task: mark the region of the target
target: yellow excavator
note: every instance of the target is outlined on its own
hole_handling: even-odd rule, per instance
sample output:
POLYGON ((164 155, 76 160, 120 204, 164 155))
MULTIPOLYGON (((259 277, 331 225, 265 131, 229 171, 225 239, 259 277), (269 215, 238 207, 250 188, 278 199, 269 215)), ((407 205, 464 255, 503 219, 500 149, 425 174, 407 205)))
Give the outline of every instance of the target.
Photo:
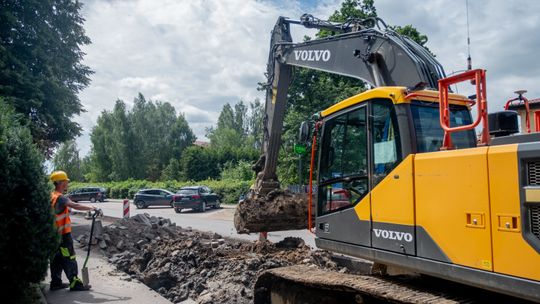
MULTIPOLYGON (((239 232, 256 232, 298 229, 307 227, 315 233, 317 247, 339 253, 529 300, 540 301, 540 133, 519 134, 518 114, 513 111, 487 112, 485 70, 471 70, 448 78, 433 55, 413 41, 388 28, 381 19, 352 20, 338 24, 303 15, 299 21, 280 17, 272 32, 267 73, 265 132, 263 155, 258 163, 258 175, 251 197, 238 206, 235 216, 235 224, 239 232), (300 129, 301 141, 311 141, 310 193, 305 198, 280 191, 276 169, 288 89, 294 67, 304 67, 357 78, 366 82, 372 89, 351 97, 315 114, 311 122, 303 123, 300 129), (329 30, 339 34, 326 38, 293 44, 290 25, 329 30), (459 82, 472 85, 477 93, 471 97, 452 93, 448 87, 459 82), (477 114, 473 120, 471 111, 475 106, 477 114)), ((343 303, 345 298, 356 299, 368 289, 373 288, 346 275, 311 273, 292 267, 261 276, 256 284, 255 303, 300 303, 297 292, 290 291, 293 285, 310 286, 326 292, 328 303, 343 303)))

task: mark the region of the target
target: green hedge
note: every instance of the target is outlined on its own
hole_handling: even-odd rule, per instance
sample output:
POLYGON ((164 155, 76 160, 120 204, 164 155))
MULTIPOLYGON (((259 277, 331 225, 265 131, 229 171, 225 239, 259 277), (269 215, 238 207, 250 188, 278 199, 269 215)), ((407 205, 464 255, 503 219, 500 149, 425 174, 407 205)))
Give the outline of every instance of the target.
POLYGON ((228 180, 208 180, 196 182, 163 181, 159 182, 152 182, 144 180, 128 180, 120 182, 90 183, 84 183, 74 182, 70 183, 70 192, 79 188, 91 186, 102 187, 106 188, 108 198, 119 199, 127 198, 132 199, 136 192, 142 189, 155 188, 166 189, 175 192, 179 189, 186 186, 201 185, 207 186, 220 196, 223 203, 230 204, 236 204, 240 195, 246 193, 249 189, 252 183, 248 181, 234 180, 226 179, 228 180))
POLYGON ((0 232, 0 271, 3 281, 0 285, 0 291, 3 303, 24 303, 26 297, 30 295, 30 283, 40 283, 46 275, 50 257, 56 252, 58 244, 58 235, 54 226, 54 217, 51 211, 50 202, 50 185, 43 169, 44 159, 33 142, 30 130, 20 123, 12 108, 7 106, 1 97, 0 100, 0 232))

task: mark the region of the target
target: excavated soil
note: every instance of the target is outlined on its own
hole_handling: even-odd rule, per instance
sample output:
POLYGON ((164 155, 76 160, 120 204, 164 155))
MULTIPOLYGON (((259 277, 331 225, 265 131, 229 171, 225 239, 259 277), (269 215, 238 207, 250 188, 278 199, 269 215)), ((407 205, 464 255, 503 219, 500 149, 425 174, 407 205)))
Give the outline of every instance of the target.
MULTIPOLYGON (((299 264, 319 269, 347 271, 339 268, 332 260, 329 252, 318 250, 312 251, 300 238, 287 238, 280 243, 260 242, 249 242, 225 238, 216 233, 202 232, 175 226, 170 220, 141 214, 135 216, 128 220, 123 219, 103 228, 91 242, 99 246, 117 268, 131 275, 131 279, 138 279, 168 299, 175 303, 190 299, 200 303, 253 303, 253 287, 258 275, 268 269, 299 264)), ((77 239, 83 247, 88 241, 88 235, 83 235, 77 239)))
POLYGON ((234 217, 234 224, 238 233, 248 233, 306 229, 308 226, 308 196, 305 194, 298 194, 285 190, 278 189, 271 192, 264 197, 252 199, 248 198, 237 205, 234 217))

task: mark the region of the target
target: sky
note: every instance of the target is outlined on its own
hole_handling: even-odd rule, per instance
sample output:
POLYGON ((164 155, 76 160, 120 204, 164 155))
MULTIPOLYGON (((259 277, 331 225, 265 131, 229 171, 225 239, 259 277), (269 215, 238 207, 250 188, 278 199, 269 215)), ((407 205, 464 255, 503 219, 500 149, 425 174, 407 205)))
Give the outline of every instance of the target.
MULTIPOLYGON (((224 103, 248 102, 264 97, 263 92, 257 91, 257 83, 263 81, 268 52, 270 32, 279 15, 297 19, 306 12, 325 19, 340 7, 341 0, 306 0, 300 1, 272 0, 83 0, 82 14, 85 19, 84 28, 93 43, 82 48, 87 53, 83 62, 95 72, 91 77, 91 84, 78 95, 86 111, 74 119, 83 127, 83 135, 76 140, 82 155, 87 155, 91 146, 89 135, 101 111, 112 109, 116 100, 121 99, 131 106, 133 99, 140 92, 148 99, 171 102, 178 113, 183 113, 199 140, 205 140, 205 129, 215 124, 224 103)), ((513 1, 501 0, 480 1, 469 0, 469 19, 473 68, 487 69, 488 106, 490 112, 500 110, 516 89, 526 89, 528 98, 540 98, 540 66, 537 58, 540 53, 540 1, 530 0, 513 1)), ((374 0, 378 15, 391 25, 412 25, 429 38, 427 46, 442 64, 447 74, 466 68, 467 47, 466 0, 433 0, 425 1, 403 0, 374 0)), ((299 42, 304 35, 315 35, 313 30, 298 28, 293 30, 293 38, 299 42)))

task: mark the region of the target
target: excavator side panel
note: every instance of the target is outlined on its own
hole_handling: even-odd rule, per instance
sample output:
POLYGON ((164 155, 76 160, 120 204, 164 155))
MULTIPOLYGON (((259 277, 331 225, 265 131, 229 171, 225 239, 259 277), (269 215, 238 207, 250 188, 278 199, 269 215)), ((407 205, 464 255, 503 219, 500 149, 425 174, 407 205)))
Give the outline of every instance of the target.
POLYGON ((413 165, 414 155, 412 153, 405 159, 371 191, 371 197, 372 233, 373 247, 402 253, 410 255, 415 255, 415 222, 413 177, 413 165))
MULTIPOLYGON (((487 160, 487 147, 416 154, 415 159, 415 185, 417 236, 423 235, 428 236, 439 246, 447 261, 464 266, 485 270, 493 270, 491 243, 491 232, 488 171, 487 160)), ((424 241, 418 238, 417 255, 421 257, 445 261, 439 252, 423 246, 424 241)))
POLYGON ((501 273, 522 277, 540 281, 540 251, 536 250, 524 239, 523 234, 532 230, 530 225, 523 225, 526 223, 540 225, 540 200, 532 197, 536 190, 534 183, 528 174, 530 169, 534 179, 535 171, 531 165, 540 159, 540 144, 536 143, 536 159, 526 156, 519 160, 518 148, 529 145, 518 144, 497 146, 490 146, 488 156, 490 189, 492 222, 494 271, 501 273), (532 215, 530 209, 527 205, 533 205, 532 215), (524 213, 523 218, 521 208, 527 208, 524 213), (523 207, 520 198, 523 197, 523 207))

